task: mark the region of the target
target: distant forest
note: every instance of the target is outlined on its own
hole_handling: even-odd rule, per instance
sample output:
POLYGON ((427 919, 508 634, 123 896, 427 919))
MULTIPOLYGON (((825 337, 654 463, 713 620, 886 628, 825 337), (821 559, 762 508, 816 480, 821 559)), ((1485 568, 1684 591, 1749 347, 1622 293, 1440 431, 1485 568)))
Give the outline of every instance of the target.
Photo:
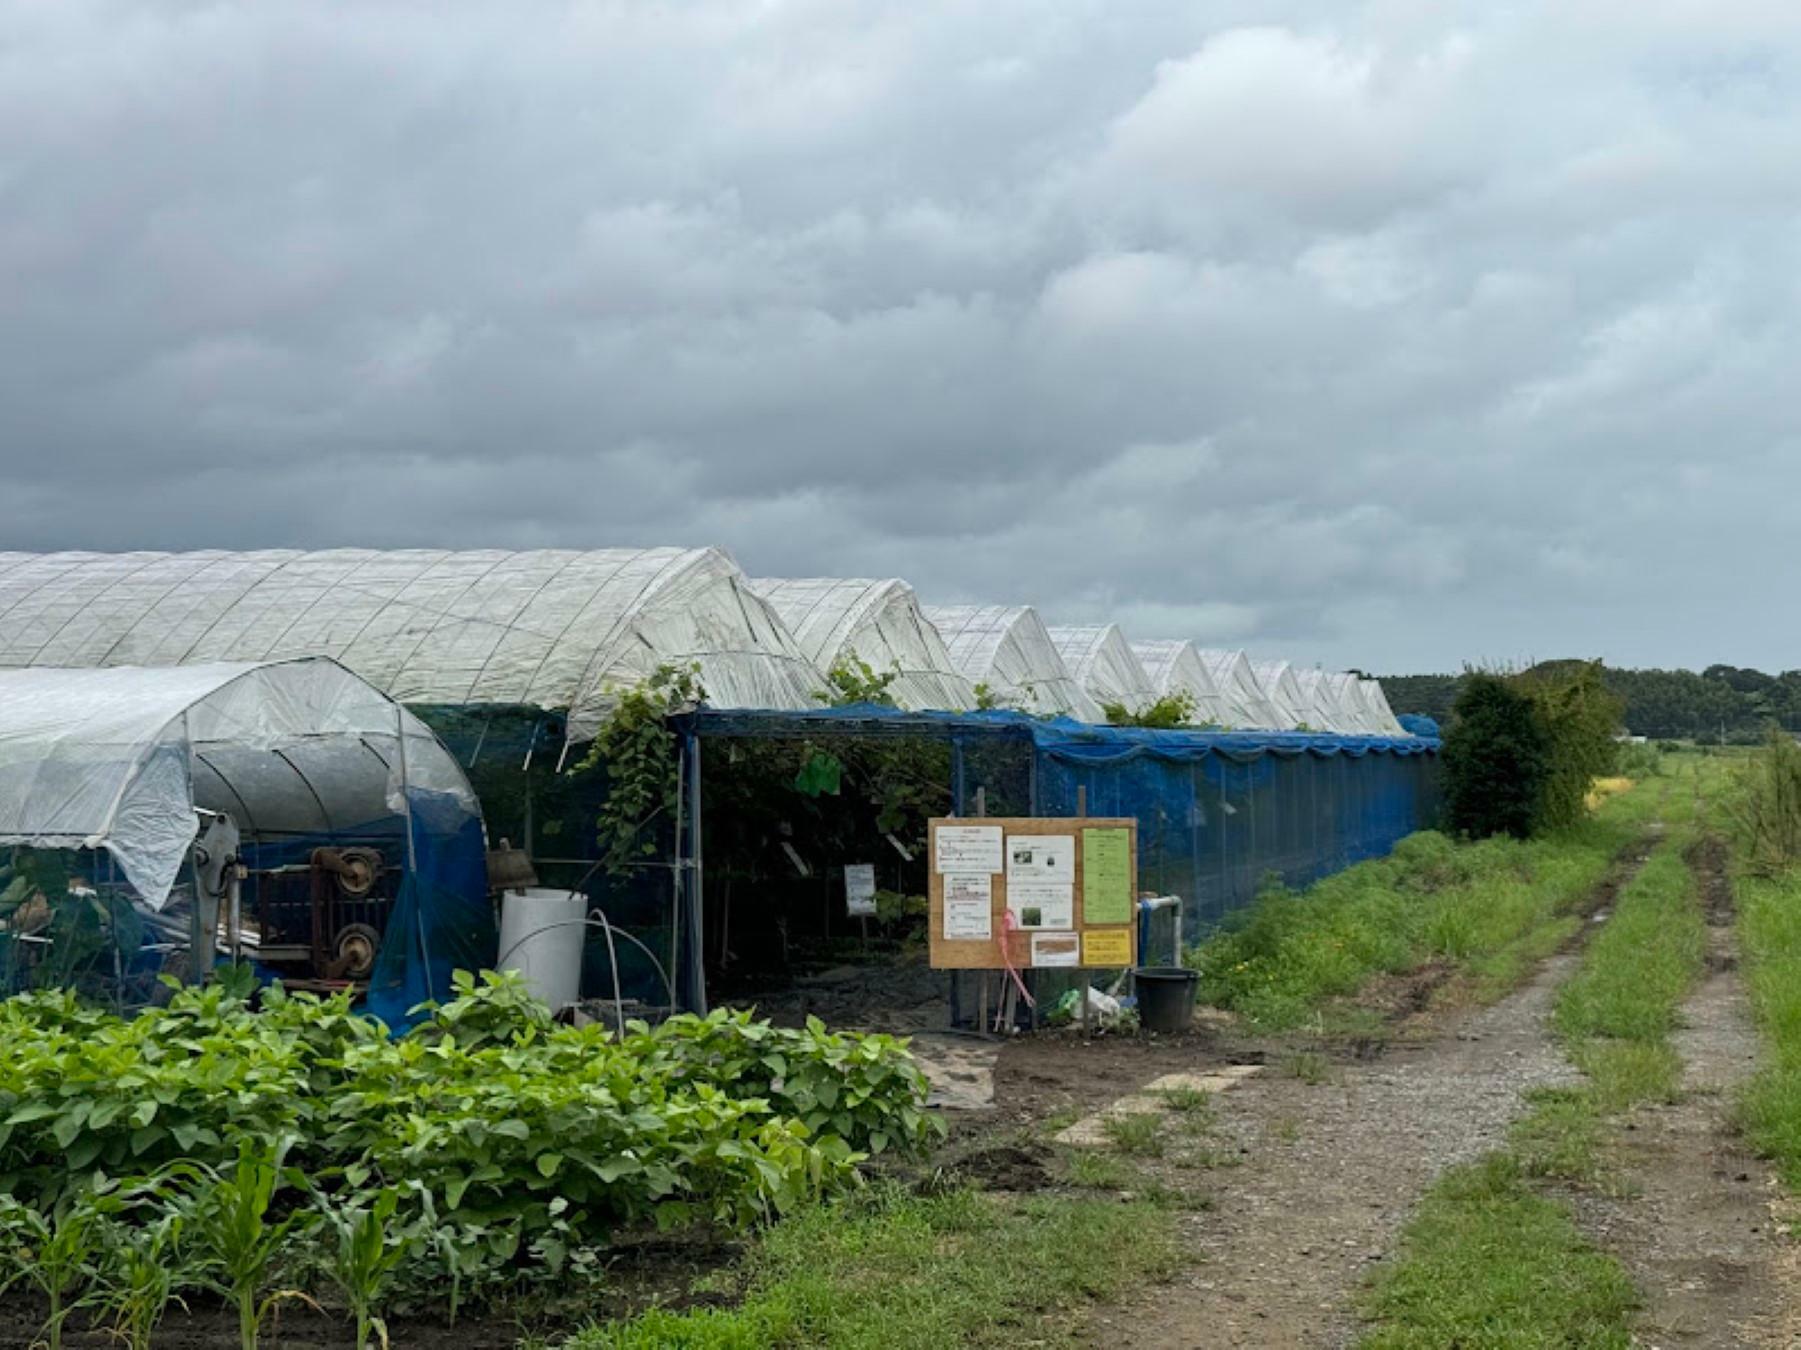
MULTIPOLYGON (((1606 668, 1606 682, 1624 700, 1626 728, 1632 733, 1656 739, 1691 739, 1706 742, 1746 743, 1761 739, 1772 722, 1792 731, 1801 731, 1801 669, 1773 675, 1753 669, 1714 664, 1702 671, 1606 668)), ((1463 677, 1459 675, 1381 676, 1384 691, 1395 713, 1422 713, 1446 723, 1463 677)))

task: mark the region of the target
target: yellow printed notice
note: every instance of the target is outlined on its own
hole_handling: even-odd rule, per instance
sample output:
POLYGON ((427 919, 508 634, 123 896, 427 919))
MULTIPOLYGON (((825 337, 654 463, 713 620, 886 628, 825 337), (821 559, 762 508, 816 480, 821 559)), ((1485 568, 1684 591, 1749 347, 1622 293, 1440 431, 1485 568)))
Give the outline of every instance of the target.
POLYGON ((1088 929, 1082 933, 1082 966, 1087 967, 1122 968, 1132 964, 1131 930, 1127 928, 1088 929))
POLYGON ((1083 830, 1083 920, 1084 925, 1129 924, 1132 920, 1130 832, 1122 828, 1089 828, 1083 830))

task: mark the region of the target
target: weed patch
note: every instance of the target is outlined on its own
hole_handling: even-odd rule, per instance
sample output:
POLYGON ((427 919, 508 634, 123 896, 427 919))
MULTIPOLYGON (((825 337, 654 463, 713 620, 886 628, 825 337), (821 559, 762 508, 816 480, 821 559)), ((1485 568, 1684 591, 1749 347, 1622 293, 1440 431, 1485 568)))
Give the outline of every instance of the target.
POLYGON ((859 1350, 940 1350, 949 1345, 1004 1343, 1065 1344, 1068 1337, 1049 1318, 1081 1301, 1107 1298, 1142 1280, 1166 1275, 1178 1263, 1169 1204, 1039 1197, 1012 1203, 968 1191, 926 1200, 884 1187, 802 1213, 771 1229, 748 1260, 744 1300, 737 1308, 650 1313, 629 1322, 590 1328, 567 1341, 565 1350, 649 1350, 677 1346, 708 1350, 758 1350, 771 1345, 859 1350))

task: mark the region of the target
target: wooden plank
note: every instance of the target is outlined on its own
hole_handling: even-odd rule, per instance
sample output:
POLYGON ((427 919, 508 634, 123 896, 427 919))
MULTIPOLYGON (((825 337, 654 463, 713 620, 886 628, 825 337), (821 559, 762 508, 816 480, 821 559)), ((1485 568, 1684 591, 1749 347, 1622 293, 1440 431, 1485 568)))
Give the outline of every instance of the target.
MULTIPOLYGON (((997 970, 1005 967, 1000 946, 1007 895, 1004 855, 1007 838, 1068 835, 1074 839, 1074 930, 1079 936, 1087 927, 1083 910, 1083 829, 1117 828, 1129 832, 1130 894, 1135 902, 1138 892, 1136 818, 1082 817, 1064 818, 940 817, 929 821, 929 962, 934 969, 997 970), (950 940, 943 936, 944 885, 937 867, 937 830, 942 826, 967 826, 978 824, 1003 829, 1003 871, 992 876, 991 938, 950 940)), ((1030 969, 1030 933, 1017 931, 1011 935, 1009 949, 1015 969, 1030 969)), ((1137 925, 1127 924, 1133 963, 1137 961, 1137 925)))

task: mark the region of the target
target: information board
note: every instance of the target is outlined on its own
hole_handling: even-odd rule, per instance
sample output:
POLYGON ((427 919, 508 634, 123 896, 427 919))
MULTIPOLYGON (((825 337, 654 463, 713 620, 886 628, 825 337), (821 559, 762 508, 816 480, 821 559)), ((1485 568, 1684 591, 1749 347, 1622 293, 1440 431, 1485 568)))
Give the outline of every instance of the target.
POLYGON ((1023 969, 1079 966, 1117 968, 1136 964, 1137 822, 1131 818, 959 818, 930 820, 930 965, 939 969, 1023 969))

